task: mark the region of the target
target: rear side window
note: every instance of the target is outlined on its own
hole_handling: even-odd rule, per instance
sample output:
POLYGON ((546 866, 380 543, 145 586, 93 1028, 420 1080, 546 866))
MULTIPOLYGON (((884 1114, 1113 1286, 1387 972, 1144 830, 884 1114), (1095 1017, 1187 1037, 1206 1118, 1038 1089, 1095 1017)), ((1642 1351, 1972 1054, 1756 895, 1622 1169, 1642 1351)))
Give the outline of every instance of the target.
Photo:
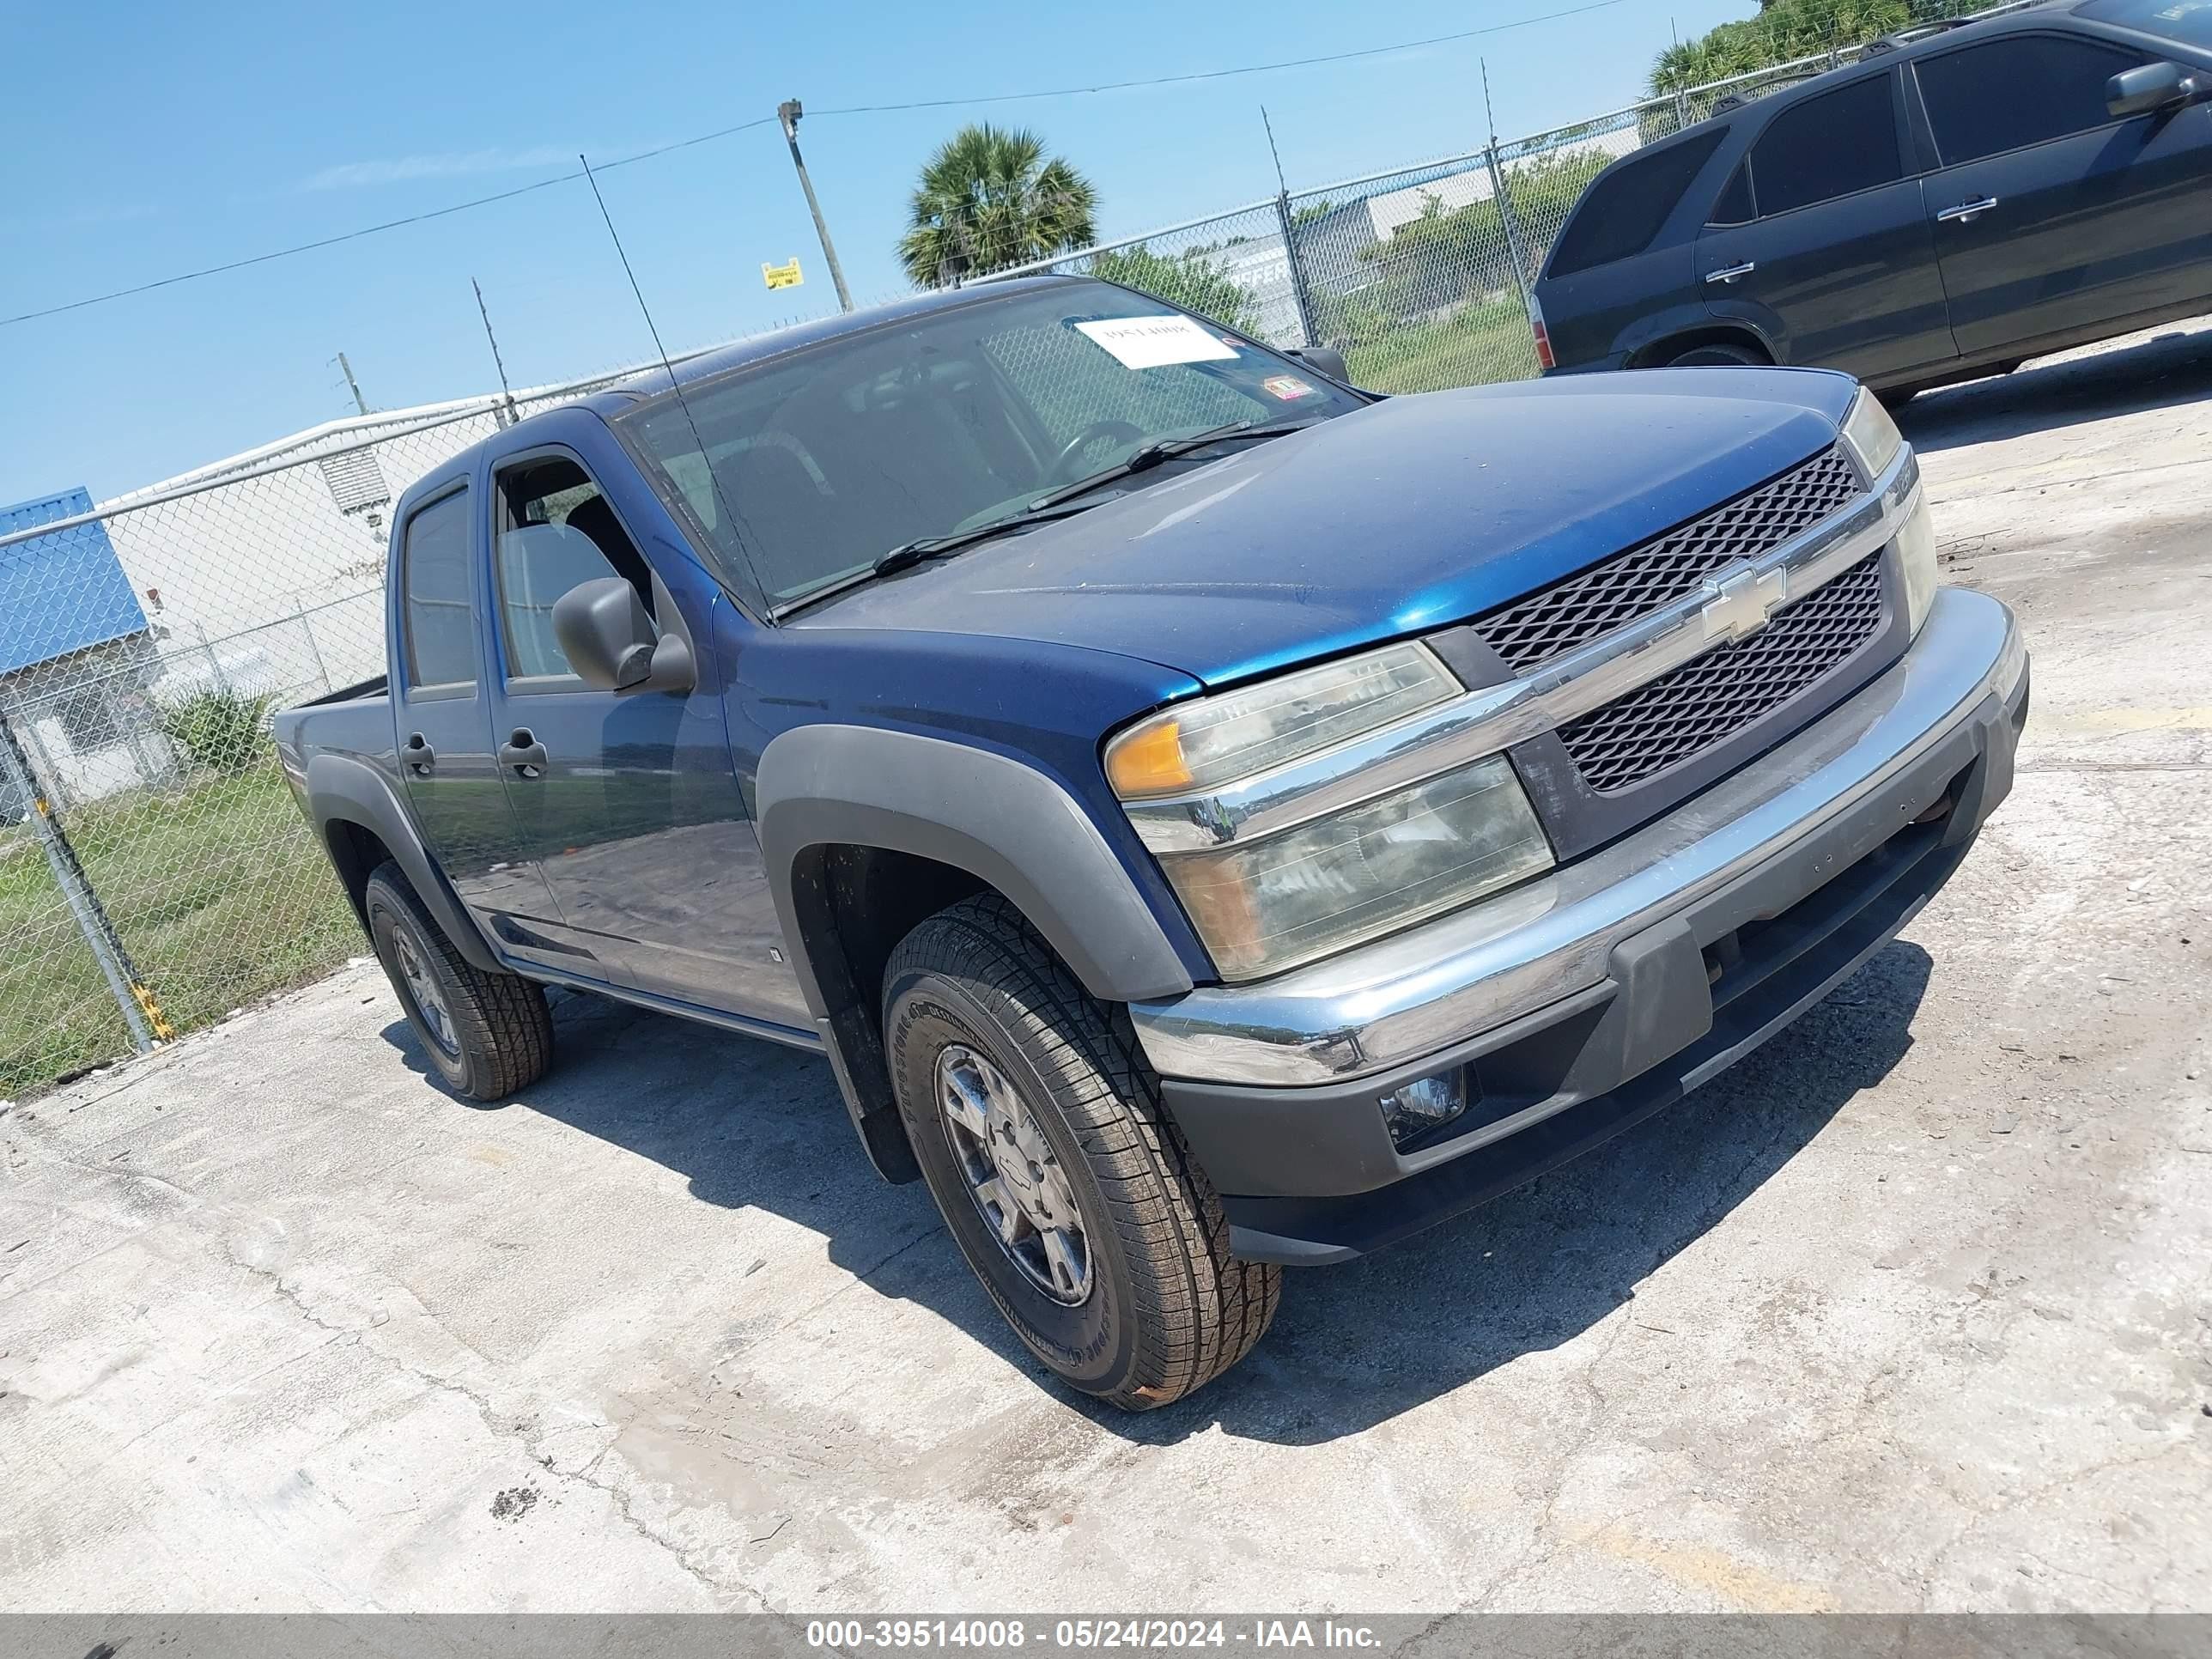
POLYGON ((403 541, 408 676, 410 687, 471 685, 476 678, 476 648, 470 596, 469 495, 464 489, 418 510, 408 520, 403 541))
POLYGON ((1633 158, 1596 180, 1584 197, 1553 252, 1547 274, 1555 278, 1630 257, 1648 247, 1695 177, 1725 136, 1725 129, 1716 129, 1633 158))
POLYGON ((1778 112, 1756 143, 1751 155, 1752 177, 1760 215, 1769 216, 1898 180, 1903 175, 1890 76, 1885 72, 1800 102, 1778 112))
POLYGON ((2087 40, 2035 35, 2002 39, 1922 60, 1916 67, 1922 94, 1942 163, 1953 166, 2107 125, 2114 119, 2106 106, 2106 83, 2111 76, 2145 61, 2137 53, 2087 40))

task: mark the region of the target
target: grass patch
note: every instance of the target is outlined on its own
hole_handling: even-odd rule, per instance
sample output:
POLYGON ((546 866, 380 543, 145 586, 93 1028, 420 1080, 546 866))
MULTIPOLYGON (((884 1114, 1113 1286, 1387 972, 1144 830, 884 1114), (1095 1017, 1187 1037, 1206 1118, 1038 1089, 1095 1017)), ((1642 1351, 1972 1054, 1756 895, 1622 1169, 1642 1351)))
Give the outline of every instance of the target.
MULTIPOLYGON (((365 947, 354 916, 272 760, 173 793, 140 793, 72 811, 63 823, 90 881, 148 987, 179 1032, 211 1023, 250 1000, 316 978, 365 947)), ((0 1097, 14 1097, 131 1051, 130 1034, 36 841, 27 826, 9 832, 0 858, 0 1097)))
POLYGON ((1346 354, 1352 380, 1355 385, 1385 392, 1417 392, 1530 378, 1538 373, 1528 319, 1519 301, 1509 300, 1477 303, 1443 319, 1397 326, 1366 343, 1350 346, 1346 354))

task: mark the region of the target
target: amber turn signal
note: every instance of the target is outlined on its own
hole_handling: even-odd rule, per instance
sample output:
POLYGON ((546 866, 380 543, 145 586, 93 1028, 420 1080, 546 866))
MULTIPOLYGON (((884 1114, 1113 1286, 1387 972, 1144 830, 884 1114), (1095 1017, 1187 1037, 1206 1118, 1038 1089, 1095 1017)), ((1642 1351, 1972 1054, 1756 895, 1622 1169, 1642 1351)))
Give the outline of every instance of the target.
POLYGON ((1109 748, 1105 759, 1109 781, 1121 799, 1137 799, 1166 793, 1188 787, 1194 780, 1182 750, 1179 722, 1170 719, 1137 729, 1109 748))

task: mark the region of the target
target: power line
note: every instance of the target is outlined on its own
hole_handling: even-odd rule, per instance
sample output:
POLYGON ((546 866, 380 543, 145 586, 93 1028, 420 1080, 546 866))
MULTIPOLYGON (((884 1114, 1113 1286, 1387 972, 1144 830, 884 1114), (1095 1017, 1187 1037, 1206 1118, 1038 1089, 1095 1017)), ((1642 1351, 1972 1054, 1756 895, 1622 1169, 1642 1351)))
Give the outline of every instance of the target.
MULTIPOLYGON (((1628 0, 1590 0, 1588 3, 1476 28, 1389 45, 1269 63, 1154 77, 1026 92, 817 109, 815 116, 854 116, 1043 100, 1206 82, 1367 58, 1457 42, 1616 7, 1628 0)), ((332 235, 0 319, 2 329, 319 250, 506 201, 586 177, 581 170, 573 170, 514 188, 332 235)), ((610 160, 593 170, 605 172, 773 124, 778 118, 772 114, 610 160)))
POLYGON ((823 115, 847 115, 905 112, 1030 100, 1212 81, 1370 58, 1461 41, 1618 6, 1627 0, 1591 0, 1590 3, 1480 27, 1391 45, 1246 66, 1030 92, 826 108, 814 112, 823 115))
MULTIPOLYGON (((517 187, 291 246, 216 264, 0 319, 0 327, 46 318, 335 246, 505 201, 586 177, 581 171, 570 171, 517 187)), ((773 123, 775 118, 771 115, 614 159, 601 167, 600 171, 629 165, 773 123)))

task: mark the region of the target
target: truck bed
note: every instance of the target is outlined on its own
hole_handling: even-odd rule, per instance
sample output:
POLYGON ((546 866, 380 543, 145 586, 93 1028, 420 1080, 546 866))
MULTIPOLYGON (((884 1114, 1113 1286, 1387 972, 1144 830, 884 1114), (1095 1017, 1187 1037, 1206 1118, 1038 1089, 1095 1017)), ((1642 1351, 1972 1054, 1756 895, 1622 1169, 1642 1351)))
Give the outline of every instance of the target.
POLYGON ((304 769, 307 760, 316 753, 339 752, 371 756, 387 754, 394 737, 387 678, 381 676, 330 692, 313 701, 276 712, 271 729, 280 754, 289 768, 304 769))

